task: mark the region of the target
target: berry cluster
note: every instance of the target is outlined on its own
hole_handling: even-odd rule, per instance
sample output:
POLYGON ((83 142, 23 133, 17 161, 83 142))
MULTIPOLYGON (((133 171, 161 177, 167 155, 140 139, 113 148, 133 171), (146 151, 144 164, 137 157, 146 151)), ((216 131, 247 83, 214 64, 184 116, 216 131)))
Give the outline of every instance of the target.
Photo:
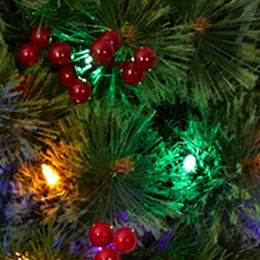
POLYGON ((69 90, 69 94, 72 100, 78 103, 84 103, 88 101, 92 94, 92 88, 89 84, 79 80, 73 67, 70 63, 71 52, 71 48, 69 44, 65 43, 54 43, 49 46, 50 32, 48 28, 43 26, 41 27, 34 27, 30 35, 30 42, 23 45, 19 48, 17 56, 19 62, 25 66, 31 66, 35 64, 39 61, 40 57, 40 49, 48 49, 48 59, 53 65, 57 65, 61 66, 59 73, 59 79, 62 85, 63 85, 69 90))
MULTIPOLYGON (((136 85, 144 81, 147 71, 153 68, 156 64, 157 60, 157 56, 153 49, 147 46, 142 46, 135 50, 134 55, 134 62, 122 62, 120 66, 122 70, 122 78, 124 82, 130 85, 136 85)), ((90 48, 90 52, 97 64, 102 65, 114 65, 113 61, 115 54, 122 46, 122 39, 121 35, 118 31, 114 30, 109 30, 102 33, 92 44, 90 48)))
MULTIPOLYGON (((53 43, 49 46, 50 36, 50 30, 42 25, 42 27, 36 26, 31 32, 29 39, 30 39, 29 43, 26 43, 21 46, 18 51, 17 57, 20 63, 27 67, 36 64, 40 58, 41 49, 48 49, 48 58, 52 65, 60 66, 59 73, 59 79, 62 85, 63 85, 68 89, 71 99, 77 103, 84 103, 88 101, 92 94, 92 88, 90 84, 84 82, 78 78, 73 66, 70 62, 71 56, 71 48, 69 44, 65 43, 53 43)), ((156 64, 157 60, 157 56, 154 50, 148 46, 142 46, 136 49, 134 53, 134 61, 114 62, 114 57, 116 53, 122 46, 122 40, 121 33, 115 30, 109 30, 102 33, 92 44, 90 48, 90 52, 96 63, 103 66, 108 65, 120 67, 122 71, 122 78, 125 83, 131 85, 136 85, 144 81, 147 71, 153 68, 156 64)))
POLYGON ((122 39, 121 35, 118 31, 114 30, 109 30, 107 31, 102 33, 98 38, 98 39, 93 42, 90 48, 90 52, 97 64, 102 65, 110 65, 113 60, 115 53, 121 48, 122 44, 122 39))
POLYGON ((98 222, 93 224, 89 231, 89 238, 93 246, 99 246, 104 248, 96 254, 94 260, 120 260, 121 258, 117 252, 122 253, 130 253, 135 249, 137 245, 138 239, 137 235, 135 231, 129 228, 125 227, 120 228, 113 232, 112 228, 107 223, 103 222, 98 222), (113 242, 113 249, 107 246, 113 242))
POLYGON ((47 48, 49 44, 50 32, 46 27, 34 27, 29 37, 30 41, 29 43, 26 43, 21 46, 18 51, 17 57, 20 63, 24 65, 25 66, 31 66, 35 64, 39 61, 40 57, 40 49, 42 49, 47 48))

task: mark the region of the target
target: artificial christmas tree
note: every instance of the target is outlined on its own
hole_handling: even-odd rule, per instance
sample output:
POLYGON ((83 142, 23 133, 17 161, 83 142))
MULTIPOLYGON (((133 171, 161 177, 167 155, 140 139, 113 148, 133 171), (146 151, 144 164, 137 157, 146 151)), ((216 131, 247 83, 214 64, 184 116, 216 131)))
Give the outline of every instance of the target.
POLYGON ((260 0, 63 0, 0 0, 0 221, 0 259, 41 259, 39 260, 114 259, 181 259, 260 259, 259 146, 260 131, 259 124, 260 7, 260 0))

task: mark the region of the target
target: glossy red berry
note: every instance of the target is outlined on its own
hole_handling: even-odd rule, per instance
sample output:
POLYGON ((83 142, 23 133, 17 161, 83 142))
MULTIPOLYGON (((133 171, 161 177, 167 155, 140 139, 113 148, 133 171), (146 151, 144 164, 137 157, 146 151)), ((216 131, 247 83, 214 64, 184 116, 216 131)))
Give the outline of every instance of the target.
POLYGON ((102 222, 98 222, 94 224, 93 224, 89 231, 89 238, 93 245, 98 246, 106 246, 112 242, 113 231, 112 230, 108 223, 102 222))
POLYGON ((139 83, 144 81, 146 73, 144 70, 141 70, 136 67, 134 63, 129 63, 126 65, 125 63, 124 66, 122 68, 122 78, 124 81, 126 83, 130 85, 135 85, 139 84, 139 83))
POLYGON ((26 66, 31 66, 35 64, 39 61, 40 57, 40 49, 35 46, 29 43, 26 43, 19 48, 18 52, 17 57, 20 63, 26 66))
POLYGON ((113 250, 110 248, 104 248, 104 249, 97 253, 95 256, 94 260, 119 260, 121 259, 119 255, 113 250))
POLYGON ((48 54, 49 59, 52 64, 61 65, 66 65, 70 62, 71 52, 71 48, 69 44, 65 43, 54 43, 50 46, 49 51, 49 56, 48 54))
POLYGON ((157 60, 157 56, 153 49, 147 46, 143 46, 137 49, 136 50, 134 54, 134 62, 137 68, 144 70, 148 70, 152 68, 156 65, 157 60))
POLYGON ((138 238, 136 232, 133 230, 129 228, 123 227, 125 228, 121 228, 116 231, 113 236, 113 243, 115 248, 118 252, 125 253, 129 253, 133 251, 136 247, 138 242, 138 238))
POLYGON ((68 88, 72 83, 73 81, 77 79, 77 75, 73 66, 74 65, 66 65, 68 66, 63 66, 59 71, 59 79, 62 85, 63 85, 68 88))
POLYGON ((41 27, 34 27, 30 35, 30 41, 31 43, 39 48, 47 48, 49 43, 50 33, 49 29, 43 26, 41 27))
POLYGON ((102 40, 97 40, 93 42, 90 48, 90 52, 97 64, 102 65, 108 65, 113 59, 114 55, 114 51, 113 47, 108 41, 104 40, 100 39, 102 40))
POLYGON ((107 41, 112 45, 113 49, 114 53, 115 52, 121 48, 122 44, 122 38, 120 32, 115 30, 109 30, 104 32, 103 32, 98 39, 98 40, 102 40, 107 41))
POLYGON ((68 88, 69 88, 69 94, 72 100, 76 102, 77 103, 84 103, 88 102, 92 94, 92 88, 89 84, 82 81, 78 79, 77 79, 75 80, 74 80, 68 88))

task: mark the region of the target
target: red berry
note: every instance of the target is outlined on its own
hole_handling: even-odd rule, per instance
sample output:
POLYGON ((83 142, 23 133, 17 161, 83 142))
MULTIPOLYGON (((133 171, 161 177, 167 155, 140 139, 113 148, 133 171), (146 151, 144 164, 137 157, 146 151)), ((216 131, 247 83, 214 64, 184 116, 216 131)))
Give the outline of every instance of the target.
POLYGON ((40 48, 47 48, 48 46, 50 36, 50 32, 47 28, 43 26, 44 27, 34 27, 30 35, 30 40, 32 44, 40 48))
POLYGON ((59 79, 62 85, 63 85, 68 88, 72 83, 76 78, 77 80, 77 75, 73 66, 72 65, 68 65, 63 67, 59 70, 59 79))
POLYGON ((63 65, 67 65, 70 61, 71 52, 71 48, 69 44, 65 43, 53 43, 50 47, 49 52, 49 56, 48 54, 49 59, 52 64, 63 65))
POLYGON ((139 83, 144 81, 146 73, 144 70, 141 70, 136 67, 134 63, 129 63, 126 65, 122 66, 122 77, 125 82, 126 83, 130 85, 136 85, 139 83))
POLYGON ((97 40, 93 42, 90 48, 90 50, 91 54, 96 62, 97 63, 100 65, 106 65, 110 63, 113 59, 114 54, 114 50, 113 47, 108 41, 100 39, 102 40, 97 40))
POLYGON ((136 65, 136 67, 143 70, 147 70, 153 68, 156 64, 157 60, 157 56, 153 49, 147 46, 143 46, 137 49, 136 50, 134 54, 134 62, 136 65))
POLYGON ((17 57, 20 63, 26 66, 31 66, 35 64, 39 61, 40 57, 40 53, 39 49, 35 46, 29 43, 26 43, 19 48, 18 52, 17 57))
POLYGON ((104 248, 104 249, 96 254, 94 260, 118 260, 122 259, 120 257, 115 251, 110 248, 104 248))
POLYGON ((78 79, 74 80, 69 87, 69 94, 71 98, 71 99, 77 103, 83 103, 87 102, 90 98, 92 94, 92 88, 89 84, 82 81, 78 79))
POLYGON ((137 246, 138 238, 136 232, 130 229, 131 228, 125 228, 125 227, 117 230, 114 234, 113 239, 113 243, 115 248, 118 252, 125 253, 129 253, 133 251, 136 247, 137 246))
POLYGON ((120 49, 122 44, 122 40, 120 32, 119 32, 115 30, 109 30, 105 32, 104 32, 99 36, 98 40, 102 40, 107 41, 113 46, 114 53, 115 52, 120 49))
POLYGON ((108 224, 104 222, 98 222, 94 224, 93 224, 89 231, 89 238, 93 245, 98 246, 106 246, 112 242, 112 238, 113 234, 112 230, 108 224))

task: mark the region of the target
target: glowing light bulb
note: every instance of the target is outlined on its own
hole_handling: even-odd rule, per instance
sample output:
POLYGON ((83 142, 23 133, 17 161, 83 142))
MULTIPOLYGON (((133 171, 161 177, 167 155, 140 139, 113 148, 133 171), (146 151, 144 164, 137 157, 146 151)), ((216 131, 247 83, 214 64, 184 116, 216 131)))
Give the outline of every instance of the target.
POLYGON ((85 58, 85 63, 88 64, 92 63, 93 61, 93 60, 92 56, 87 56, 86 60, 85 58))
POLYGON ((21 253, 15 252, 15 255, 18 257, 17 260, 29 260, 29 258, 28 258, 24 255, 19 254, 21 253))
POLYGON ((196 161, 196 157, 192 155, 188 155, 184 160, 183 167, 187 172, 194 171, 195 171, 196 161))
POLYGON ((58 174, 51 166, 44 164, 42 164, 42 172, 46 180, 49 185, 49 186, 53 186, 57 185, 57 184, 60 179, 59 175, 58 174))

